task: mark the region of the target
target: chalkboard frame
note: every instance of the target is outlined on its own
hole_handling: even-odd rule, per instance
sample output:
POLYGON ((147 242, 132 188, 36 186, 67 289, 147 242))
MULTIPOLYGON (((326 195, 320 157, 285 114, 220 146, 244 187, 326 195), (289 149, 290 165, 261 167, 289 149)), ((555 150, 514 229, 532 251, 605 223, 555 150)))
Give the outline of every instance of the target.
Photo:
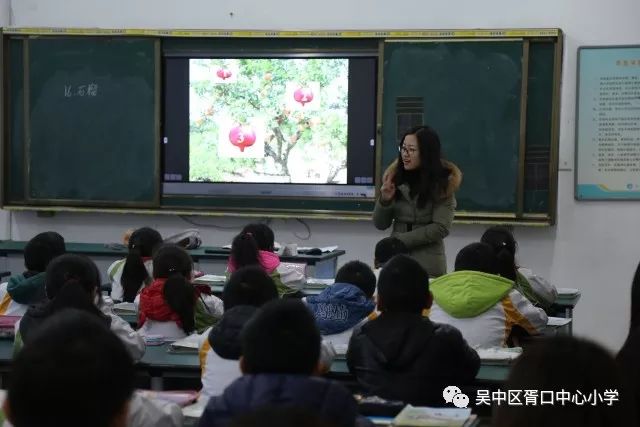
MULTIPOLYGON (((526 223, 548 225, 554 225, 556 220, 557 208, 558 151, 559 139, 559 116, 560 82, 563 46, 563 40, 561 34, 557 38, 539 37, 527 37, 475 38, 470 39, 450 38, 431 39, 427 38, 399 38, 385 39, 382 48, 391 43, 438 43, 519 41, 523 43, 522 62, 522 73, 520 97, 520 115, 519 148, 516 201, 516 209, 512 211, 501 212, 465 211, 457 210, 455 215, 457 220, 470 223, 484 222, 526 223), (540 213, 524 212, 525 161, 527 141, 528 85, 529 66, 531 58, 530 53, 530 45, 537 42, 553 43, 554 47, 552 100, 550 134, 550 150, 548 168, 549 174, 548 208, 546 213, 540 213)), ((379 188, 381 184, 381 174, 377 176, 376 187, 379 188)), ((385 119, 380 112, 381 120, 385 119)))
MULTIPOLYGON (((387 38, 473 39, 486 38, 493 40, 508 37, 521 37, 527 40, 551 40, 555 46, 553 84, 552 123, 550 173, 549 210, 545 213, 535 213, 457 212, 456 222, 473 223, 512 223, 529 225, 551 225, 555 223, 557 200, 557 172, 559 119, 559 95, 563 42, 563 32, 558 29, 508 29, 486 30, 423 30, 407 31, 403 30, 329 31, 267 31, 205 30, 70 29, 50 28, 11 28, 4 31, 3 38, 10 36, 51 35, 84 36, 134 36, 155 37, 159 40, 186 38, 267 38, 271 37, 310 38, 377 38, 382 46, 387 38)), ((225 209, 191 205, 167 205, 160 190, 161 180, 158 172, 158 205, 146 207, 120 204, 116 206, 111 202, 100 204, 89 203, 69 204, 56 200, 37 206, 33 203, 6 203, 6 171, 0 178, 3 196, 1 202, 5 209, 47 211, 61 210, 85 212, 90 211, 109 212, 210 215, 216 216, 233 215, 246 216, 301 217, 333 219, 370 219, 370 211, 337 211, 318 209, 309 210, 235 209, 225 209)), ((6 121, 7 112, 3 111, 2 122, 3 145, 7 148, 6 121)), ((378 181, 385 165, 380 165, 380 149, 376 154, 376 160, 379 165, 378 181)), ((6 57, 2 51, 3 79, 6 81, 6 57)), ((378 95, 378 112, 380 111, 383 95, 380 89, 378 95)), ((3 149, 0 156, 7 156, 3 149)), ((6 158, 1 159, 6 166, 6 158)), ((161 98, 161 89, 157 93, 161 98)))
MULTIPOLYGON (((108 207, 110 206, 148 208, 160 208, 161 194, 161 183, 159 179, 155 179, 153 184, 154 190, 153 199, 148 201, 131 201, 123 200, 119 201, 109 200, 84 200, 57 198, 40 198, 32 196, 30 190, 30 139, 30 70, 29 66, 30 56, 29 46, 31 37, 24 38, 23 73, 24 101, 24 164, 23 168, 24 174, 24 199, 27 204, 52 206, 52 205, 108 207)), ((156 143, 154 149, 153 167, 155 176, 159 177, 161 173, 161 155, 160 138, 161 132, 160 128, 161 96, 161 39, 147 37, 154 45, 154 126, 154 134, 153 138, 156 143)), ((72 39, 68 36, 56 36, 56 40, 72 39)), ((140 37, 131 37, 131 39, 143 39, 140 37)))

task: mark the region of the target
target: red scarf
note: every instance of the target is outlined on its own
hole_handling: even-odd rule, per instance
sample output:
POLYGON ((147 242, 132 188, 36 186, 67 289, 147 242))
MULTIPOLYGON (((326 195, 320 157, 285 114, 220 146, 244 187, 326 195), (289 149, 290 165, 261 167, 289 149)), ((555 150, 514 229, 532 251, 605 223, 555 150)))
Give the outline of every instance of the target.
POLYGON ((178 314, 173 311, 166 302, 164 295, 164 285, 167 279, 156 279, 148 286, 144 287, 140 295, 139 318, 138 327, 141 327, 147 319, 157 321, 175 321, 179 327, 182 327, 182 323, 178 314))

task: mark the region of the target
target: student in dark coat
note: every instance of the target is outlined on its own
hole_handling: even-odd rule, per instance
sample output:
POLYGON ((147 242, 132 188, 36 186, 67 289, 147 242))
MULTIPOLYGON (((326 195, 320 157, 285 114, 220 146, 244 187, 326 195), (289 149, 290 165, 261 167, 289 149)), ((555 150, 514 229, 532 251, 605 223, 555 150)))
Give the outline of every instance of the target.
MULTIPOLYGON (((623 346, 620 350, 616 357, 617 363, 624 373, 624 379, 635 400, 635 407, 640 409, 640 264, 638 264, 633 278, 631 290, 631 311, 629 332, 623 346)), ((638 422, 636 425, 640 426, 640 416, 638 416, 638 422)))
POLYGON ((264 305, 260 311, 249 321, 242 333, 242 356, 240 360, 241 371, 245 374, 227 387, 222 395, 210 399, 199 422, 199 427, 219 427, 228 426, 231 419, 238 415, 257 409, 272 406, 309 409, 331 424, 342 427, 350 427, 357 424, 357 405, 351 394, 340 384, 312 376, 318 369, 318 360, 320 353, 320 335, 312 315, 305 305, 297 300, 286 299, 272 301, 264 305))
POLYGON ((355 331, 350 341, 347 356, 347 361, 350 371, 356 376, 359 383, 368 393, 388 399, 401 400, 414 405, 445 405, 442 395, 444 387, 451 385, 458 386, 471 383, 479 370, 480 360, 476 352, 469 347, 458 330, 448 325, 434 323, 421 315, 422 311, 429 308, 432 302, 427 272, 413 259, 406 255, 398 255, 390 260, 381 271, 378 286, 378 305, 381 315, 355 331))

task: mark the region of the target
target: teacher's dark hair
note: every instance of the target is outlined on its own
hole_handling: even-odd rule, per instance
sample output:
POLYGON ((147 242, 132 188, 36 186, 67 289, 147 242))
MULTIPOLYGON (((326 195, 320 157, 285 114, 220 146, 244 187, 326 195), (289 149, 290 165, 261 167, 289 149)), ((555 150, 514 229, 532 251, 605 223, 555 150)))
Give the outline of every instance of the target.
MULTIPOLYGON (((403 145, 406 135, 415 135, 418 142, 420 160, 418 189, 411 189, 418 194, 417 205, 423 208, 430 199, 438 199, 447 188, 450 171, 442 165, 442 158, 440 138, 434 129, 428 126, 418 126, 410 129, 403 135, 400 141, 400 145, 403 145)), ((396 172, 394 182, 396 186, 406 182, 407 172, 404 168, 400 152, 399 152, 396 172)))

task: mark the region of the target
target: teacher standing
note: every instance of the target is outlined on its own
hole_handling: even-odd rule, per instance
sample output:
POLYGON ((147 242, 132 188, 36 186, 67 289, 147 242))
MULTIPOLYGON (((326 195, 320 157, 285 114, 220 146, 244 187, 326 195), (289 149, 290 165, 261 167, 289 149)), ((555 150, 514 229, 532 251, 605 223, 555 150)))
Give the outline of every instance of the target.
POLYGON ((398 158, 385 171, 379 197, 376 202, 372 219, 377 229, 384 230, 393 225, 392 236, 396 237, 406 245, 410 253, 427 271, 431 278, 446 274, 447 270, 443 239, 448 235, 453 220, 456 203, 454 194, 461 184, 462 174, 459 168, 452 163, 442 159, 440 140, 435 130, 428 126, 418 126, 407 131, 401 140, 398 158))

